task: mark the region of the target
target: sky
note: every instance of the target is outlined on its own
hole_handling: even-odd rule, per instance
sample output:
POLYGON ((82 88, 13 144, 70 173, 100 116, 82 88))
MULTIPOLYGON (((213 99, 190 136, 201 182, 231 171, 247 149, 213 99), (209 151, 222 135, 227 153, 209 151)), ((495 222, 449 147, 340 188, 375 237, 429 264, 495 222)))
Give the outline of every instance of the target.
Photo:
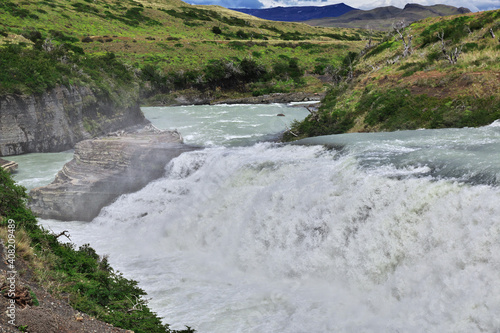
POLYGON ((183 0, 189 4, 210 5, 218 5, 229 8, 265 8, 283 6, 281 7, 296 6, 320 6, 344 3, 352 7, 360 9, 372 9, 377 7, 390 6, 394 6, 400 8, 404 7, 406 3, 417 3, 423 5, 445 4, 457 7, 465 7, 474 12, 479 11, 496 9, 500 9, 500 0, 421 0, 417 1, 405 0, 183 0))

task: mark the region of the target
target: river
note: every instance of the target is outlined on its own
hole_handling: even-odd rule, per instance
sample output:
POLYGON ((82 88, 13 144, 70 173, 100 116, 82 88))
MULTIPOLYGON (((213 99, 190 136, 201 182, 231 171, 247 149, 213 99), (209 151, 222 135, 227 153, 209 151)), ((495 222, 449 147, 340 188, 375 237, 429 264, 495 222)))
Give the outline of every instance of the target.
POLYGON ((275 137, 276 130, 265 128, 271 123, 290 121, 289 111, 300 110, 299 119, 308 113, 302 108, 288 108, 281 110, 287 117, 275 117, 276 109, 260 117, 263 106, 214 106, 171 109, 144 109, 146 116, 159 128, 177 128, 189 143, 206 145, 206 149, 182 154, 166 166, 164 176, 137 192, 121 196, 90 223, 41 220, 41 224, 58 231, 67 228, 76 244, 90 243, 100 254, 109 254, 110 263, 128 277, 137 279, 152 299, 149 305, 174 328, 181 329, 186 324, 202 332, 496 332, 500 329, 500 204, 500 122, 479 128, 407 131, 388 133, 348 134, 307 139, 297 144, 262 142, 275 137), (241 113, 253 113, 253 120, 239 118, 241 113))

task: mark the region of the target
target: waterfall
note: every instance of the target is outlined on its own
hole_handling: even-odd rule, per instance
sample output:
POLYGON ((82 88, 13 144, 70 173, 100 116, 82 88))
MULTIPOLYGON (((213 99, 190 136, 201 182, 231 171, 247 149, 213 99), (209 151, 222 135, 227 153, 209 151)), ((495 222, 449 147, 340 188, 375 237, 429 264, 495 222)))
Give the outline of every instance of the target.
MULTIPOLYGON (((100 254, 108 254, 111 265, 139 282, 152 299, 150 305, 174 330, 189 325, 201 332, 495 332, 500 329, 500 227, 500 189, 500 127, 498 122, 482 128, 406 131, 387 133, 346 134, 308 139, 292 145, 258 141, 274 131, 264 129, 275 110, 262 115, 260 108, 252 106, 255 120, 260 117, 261 125, 250 123, 232 105, 215 110, 203 108, 201 112, 181 108, 180 113, 164 115, 172 126, 179 129, 188 142, 198 144, 207 143, 205 149, 183 154, 166 165, 164 176, 135 193, 124 195, 108 206, 91 223, 71 222, 63 224, 77 244, 90 243, 100 254), (252 127, 259 128, 257 137, 247 130, 252 127), (216 118, 217 111, 226 118, 216 118), (182 114, 192 117, 187 122, 182 114)), ((60 229, 60 221, 41 221, 45 226, 60 229)), ((146 113, 149 119, 164 116, 146 113)))
POLYGON ((352 332, 451 331, 455 332, 492 331, 500 327, 496 314, 500 308, 498 273, 500 260, 499 189, 488 185, 472 185, 421 174, 421 167, 405 168, 405 177, 391 177, 360 165, 354 155, 318 146, 297 146, 262 143, 246 148, 212 148, 183 154, 166 166, 165 177, 150 184, 136 193, 125 195, 108 207, 91 223, 81 227, 81 234, 102 253, 111 254, 111 263, 140 281, 153 298, 151 305, 175 328, 187 323, 201 332, 352 332))

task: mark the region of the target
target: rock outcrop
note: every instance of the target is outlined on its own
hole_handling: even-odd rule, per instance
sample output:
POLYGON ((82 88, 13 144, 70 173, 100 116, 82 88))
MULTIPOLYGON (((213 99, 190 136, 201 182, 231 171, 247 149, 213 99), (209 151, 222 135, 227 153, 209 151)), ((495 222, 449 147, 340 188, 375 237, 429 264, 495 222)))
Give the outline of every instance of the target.
POLYGON ((100 210, 122 194, 137 191, 151 181, 162 176, 165 172, 165 166, 172 159, 184 152, 194 150, 199 148, 184 145, 180 133, 161 131, 143 131, 134 133, 107 137, 79 142, 76 146, 73 160, 67 163, 57 175, 53 183, 47 186, 34 189, 30 192, 31 200, 30 207, 37 216, 44 218, 50 218, 66 221, 73 220, 90 221, 99 214, 100 210))
POLYGON ((5 156, 36 152, 56 152, 73 148, 77 142, 134 125, 148 123, 138 105, 138 92, 130 91, 116 92, 119 97, 113 98, 101 95, 97 95, 89 87, 70 87, 60 86, 40 95, 14 95, 0 96, 0 156, 5 156))
POLYGON ((0 167, 4 169, 9 172, 13 172, 13 171, 17 170, 18 166, 18 165, 16 162, 12 161, 8 161, 0 158, 0 167))

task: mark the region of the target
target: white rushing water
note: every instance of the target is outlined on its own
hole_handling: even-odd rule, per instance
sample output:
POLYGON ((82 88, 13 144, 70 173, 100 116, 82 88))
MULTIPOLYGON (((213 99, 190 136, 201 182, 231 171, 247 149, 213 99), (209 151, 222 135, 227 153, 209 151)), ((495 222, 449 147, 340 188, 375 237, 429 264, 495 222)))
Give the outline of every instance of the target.
MULTIPOLYGON (((263 143, 240 146, 214 144, 213 131, 207 130, 211 147, 181 155, 166 166, 165 176, 135 193, 124 195, 108 207, 91 223, 42 221, 55 230, 68 229, 77 244, 90 243, 99 253, 109 254, 111 264, 131 278, 137 279, 152 299, 151 305, 174 329, 189 325, 202 332, 496 332, 500 330, 500 212, 500 192, 497 179, 500 174, 500 128, 496 123, 479 129, 442 130, 368 134, 350 134, 307 140, 298 145, 263 143)), ((204 138, 201 130, 197 140, 204 138)))

